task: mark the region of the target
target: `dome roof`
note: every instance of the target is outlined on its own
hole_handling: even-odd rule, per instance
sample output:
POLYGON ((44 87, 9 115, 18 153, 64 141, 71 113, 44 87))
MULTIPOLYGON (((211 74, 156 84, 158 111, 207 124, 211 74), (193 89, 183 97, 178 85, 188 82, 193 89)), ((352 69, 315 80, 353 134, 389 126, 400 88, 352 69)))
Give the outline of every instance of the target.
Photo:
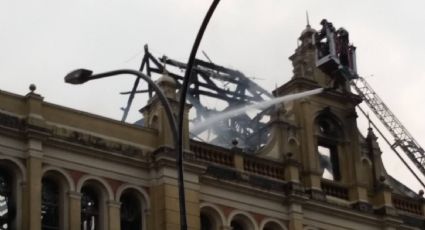
POLYGON ((312 28, 308 23, 306 27, 304 30, 303 30, 300 37, 302 37, 306 35, 307 34, 312 34, 317 32, 316 30, 312 28))
POLYGON ((156 82, 156 84, 161 85, 161 84, 165 84, 173 86, 176 86, 177 84, 173 78, 168 75, 168 73, 164 73, 156 82))

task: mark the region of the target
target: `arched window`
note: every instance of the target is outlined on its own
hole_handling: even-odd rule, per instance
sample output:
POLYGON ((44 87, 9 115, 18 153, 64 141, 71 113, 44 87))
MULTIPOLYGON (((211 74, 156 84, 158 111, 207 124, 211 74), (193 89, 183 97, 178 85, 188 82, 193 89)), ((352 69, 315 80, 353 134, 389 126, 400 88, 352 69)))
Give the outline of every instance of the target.
POLYGON ((324 113, 319 116, 316 120, 317 149, 319 155, 320 165, 323 170, 322 177, 329 180, 333 180, 337 181, 341 179, 338 150, 338 146, 342 139, 342 134, 341 127, 333 116, 330 112, 325 111, 324 113))
POLYGON ((201 230, 214 230, 221 229, 224 224, 224 215, 220 209, 220 208, 214 205, 205 203, 201 205, 200 221, 201 223, 201 230))
POLYGON ((70 190, 71 184, 70 178, 67 179, 66 173, 61 170, 50 166, 46 166, 43 170, 42 182, 41 199, 41 217, 42 229, 50 230, 51 229, 65 229, 69 224, 68 220, 69 214, 69 208, 68 199, 67 195, 70 190))
POLYGON ((81 230, 99 230, 99 200, 98 195, 94 189, 88 186, 84 186, 81 190, 82 195, 81 200, 81 230))
POLYGON ((274 222, 269 222, 264 226, 263 230, 283 230, 283 228, 278 224, 274 222))
POLYGON ((0 157, 4 157, 3 159, 0 159, 0 230, 20 229, 24 228, 22 226, 22 187, 26 182, 25 173, 25 166, 19 161, 13 158, 7 159, 9 157, 5 157, 0 154, 0 157))
POLYGON ((132 190, 133 189, 129 189, 122 194, 120 198, 121 206, 121 229, 130 230, 138 230, 142 229, 142 218, 141 201, 138 197, 137 192, 132 190))
POLYGON ((10 229, 13 216, 13 211, 11 207, 12 206, 11 191, 11 181, 10 176, 6 171, 2 170, 0 170, 0 230, 3 230, 10 229))
POLYGON ((205 213, 201 213, 200 217, 201 225, 201 230, 214 230, 213 228, 213 224, 211 220, 205 213))
POLYGON ((233 220, 231 223, 232 230, 245 230, 244 226, 243 228, 243 223, 238 222, 240 221, 233 220))
POLYGON ((42 230, 54 230, 59 229, 60 224, 59 219, 59 187, 57 183, 53 180, 49 178, 42 178, 42 208, 41 213, 42 217, 42 230))
POLYGON ((238 213, 231 218, 230 226, 232 227, 232 230, 252 230, 257 229, 255 226, 255 220, 250 217, 246 216, 249 214, 246 214, 238 213))

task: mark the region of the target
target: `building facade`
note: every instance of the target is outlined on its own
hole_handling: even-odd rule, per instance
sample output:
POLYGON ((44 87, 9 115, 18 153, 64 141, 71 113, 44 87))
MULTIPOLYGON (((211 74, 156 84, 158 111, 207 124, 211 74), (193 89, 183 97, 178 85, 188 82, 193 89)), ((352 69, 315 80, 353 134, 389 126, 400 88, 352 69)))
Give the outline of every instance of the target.
MULTIPOLYGON (((385 172, 376 136, 371 128, 365 138, 357 128, 355 107, 362 101, 342 83, 340 87, 288 103, 276 105, 271 115, 269 142, 253 155, 244 154, 237 146, 227 149, 189 139, 186 115, 184 170, 188 228, 192 230, 310 230, 354 229, 370 230, 425 229, 425 203, 421 193, 416 195, 385 172)), ((0 229, 23 229, 28 230, 51 229, 170 230, 179 229, 179 213, 176 164, 172 137, 165 112, 155 95, 141 111, 144 116, 144 127, 137 126, 49 103, 33 89, 26 96, 0 91, 0 229)), ((301 34, 299 46, 290 58, 294 67, 292 79, 273 92, 276 97, 328 86, 333 77, 316 68, 316 50, 313 37, 315 30, 308 26, 301 34)), ((165 74, 158 83, 172 103, 177 104, 177 87, 173 80, 165 74)))

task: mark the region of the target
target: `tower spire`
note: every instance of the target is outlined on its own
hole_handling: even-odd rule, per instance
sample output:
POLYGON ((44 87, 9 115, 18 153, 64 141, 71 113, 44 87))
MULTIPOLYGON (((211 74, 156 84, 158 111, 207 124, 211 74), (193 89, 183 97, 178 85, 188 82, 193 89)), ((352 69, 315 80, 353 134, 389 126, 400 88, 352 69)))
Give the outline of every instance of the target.
POLYGON ((307 28, 308 27, 310 27, 309 19, 309 15, 307 10, 306 13, 307 28))

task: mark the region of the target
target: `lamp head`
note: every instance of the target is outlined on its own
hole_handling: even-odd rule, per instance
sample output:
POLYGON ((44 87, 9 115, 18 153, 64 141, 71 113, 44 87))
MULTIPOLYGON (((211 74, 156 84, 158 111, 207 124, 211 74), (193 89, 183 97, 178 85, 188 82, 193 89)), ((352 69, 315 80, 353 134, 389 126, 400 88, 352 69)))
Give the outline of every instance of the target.
POLYGON ((90 80, 91 75, 92 77, 93 71, 85 69, 77 69, 67 74, 64 79, 66 83, 75 84, 82 84, 90 80))

